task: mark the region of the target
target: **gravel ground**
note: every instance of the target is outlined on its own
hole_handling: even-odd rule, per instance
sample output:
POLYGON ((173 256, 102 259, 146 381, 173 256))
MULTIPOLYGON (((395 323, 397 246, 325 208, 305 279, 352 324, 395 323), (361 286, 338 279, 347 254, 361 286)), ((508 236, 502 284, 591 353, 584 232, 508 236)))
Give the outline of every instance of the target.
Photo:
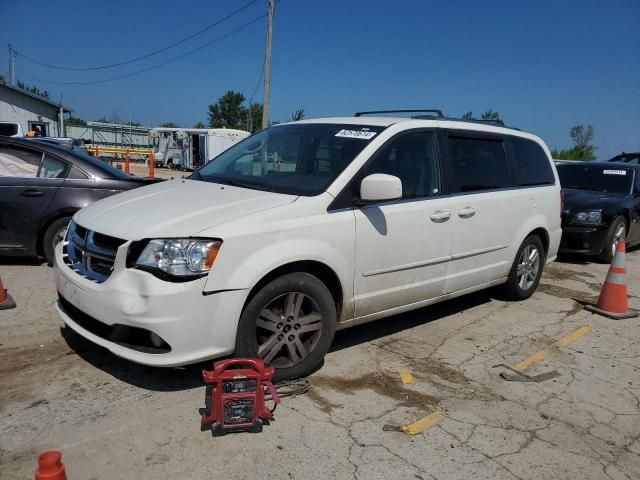
MULTIPOLYGON (((0 261, 0 276, 19 306, 15 310, 0 311, 0 467, 2 479, 32 478, 38 451, 60 448, 70 479, 176 478, 347 479, 640 479, 640 318, 617 321, 590 314, 576 300, 591 300, 597 295, 608 266, 571 259, 547 266, 539 291, 529 300, 513 304, 496 299, 492 291, 484 292, 340 332, 322 368, 310 377, 313 386, 307 395, 284 399, 276 413, 276 420, 260 434, 243 433, 214 438, 200 431, 198 409, 203 406, 204 390, 198 367, 155 369, 129 363, 83 340, 64 327, 54 310, 56 294, 49 266, 9 260, 0 261), (540 383, 509 382, 500 377, 500 364, 527 366, 529 376, 557 370, 559 376, 540 383), (432 426, 413 437, 397 427, 430 415, 432 426), (414 384, 403 385, 397 369, 405 368, 414 376, 414 384)), ((640 250, 627 254, 630 305, 640 309, 640 250)))

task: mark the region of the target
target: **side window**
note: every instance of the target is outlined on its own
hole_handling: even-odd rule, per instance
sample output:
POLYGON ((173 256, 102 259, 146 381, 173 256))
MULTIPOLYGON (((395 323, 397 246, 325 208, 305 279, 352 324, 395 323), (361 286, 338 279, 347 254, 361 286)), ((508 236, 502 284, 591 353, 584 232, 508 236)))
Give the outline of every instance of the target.
POLYGON ((42 163, 40 169, 38 173, 38 177, 43 178, 62 178, 66 177, 67 172, 69 169, 70 165, 66 162, 50 155, 44 152, 42 163))
POLYGON ((531 140, 519 137, 511 137, 511 141, 515 157, 517 173, 517 184, 520 186, 530 186, 554 184, 555 180, 549 160, 546 154, 539 144, 531 140))
POLYGON ((31 150, 8 146, 0 146, 0 176, 17 177, 35 177, 37 176, 42 156, 41 152, 36 152, 31 150))
POLYGON ((510 186, 508 166, 503 139, 455 136, 450 136, 448 140, 450 155, 449 175, 452 193, 464 193, 503 188, 510 186))
POLYGON ((83 172, 74 166, 72 166, 67 174, 66 178, 69 179, 87 179, 90 177, 83 172))
POLYGON ((357 177, 360 180, 369 174, 380 173, 394 175, 402 180, 403 199, 430 197, 440 193, 440 185, 436 136, 434 132, 417 132, 402 136, 393 141, 379 151, 370 163, 366 165, 357 177))

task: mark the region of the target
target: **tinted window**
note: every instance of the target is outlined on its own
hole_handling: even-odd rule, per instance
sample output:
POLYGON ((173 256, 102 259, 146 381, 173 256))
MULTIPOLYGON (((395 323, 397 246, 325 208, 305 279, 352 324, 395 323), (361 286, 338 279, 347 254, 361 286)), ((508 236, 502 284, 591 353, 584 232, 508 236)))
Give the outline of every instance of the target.
POLYGON ((370 174, 379 173, 393 175, 399 178, 402 182, 403 198, 418 198, 436 195, 440 191, 437 148, 435 133, 431 132, 420 132, 401 136, 384 147, 363 169, 358 176, 358 181, 370 174))
POLYGON ((300 195, 316 195, 324 191, 343 170, 383 128, 374 126, 327 124, 316 124, 311 123, 278 126, 265 129, 238 143, 222 153, 192 175, 190 179, 227 184, 248 188, 300 195))
POLYGON ((510 186, 507 162, 504 146, 504 142, 500 139, 451 136, 449 140, 450 158, 450 181, 452 193, 479 191, 502 188, 510 186))
POLYGON ((42 162, 40 169, 38 173, 38 177, 45 178, 64 178, 69 168, 69 164, 57 158, 45 153, 42 162))
POLYGON ((83 172, 77 168, 72 166, 67 175, 67 179, 88 179, 89 177, 83 172))
POLYGON ((0 176, 21 177, 36 177, 39 169, 42 153, 20 148, 5 146, 0 146, 0 176))
POLYGON ((552 169, 548 158, 546 154, 539 144, 533 141, 519 137, 511 137, 512 144, 515 156, 517 173, 517 181, 519 186, 529 186, 553 184, 555 181, 552 169))
POLYGON ((562 164, 557 167, 558 173, 562 189, 572 189, 587 190, 608 193, 630 194, 631 190, 633 172, 631 169, 621 168, 617 166, 572 164, 562 164))

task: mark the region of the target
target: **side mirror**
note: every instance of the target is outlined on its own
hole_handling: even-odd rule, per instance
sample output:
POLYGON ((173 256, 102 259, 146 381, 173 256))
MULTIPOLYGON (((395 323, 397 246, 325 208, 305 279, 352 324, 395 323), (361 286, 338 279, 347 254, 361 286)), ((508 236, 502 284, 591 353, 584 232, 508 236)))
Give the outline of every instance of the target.
POLYGON ((370 174, 361 181, 360 190, 360 200, 363 202, 374 202, 394 200, 402 198, 402 183, 399 177, 386 174, 370 174))

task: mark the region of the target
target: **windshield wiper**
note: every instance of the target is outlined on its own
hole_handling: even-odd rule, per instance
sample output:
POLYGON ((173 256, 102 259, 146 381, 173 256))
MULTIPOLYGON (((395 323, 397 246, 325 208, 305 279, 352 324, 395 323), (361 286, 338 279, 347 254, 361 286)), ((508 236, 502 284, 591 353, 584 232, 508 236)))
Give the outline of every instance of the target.
POLYGON ((218 177, 212 180, 217 183, 222 183, 227 185, 232 186, 243 188, 253 189, 254 190, 264 191, 268 190, 265 187, 251 183, 247 182, 237 181, 239 180, 218 177))

